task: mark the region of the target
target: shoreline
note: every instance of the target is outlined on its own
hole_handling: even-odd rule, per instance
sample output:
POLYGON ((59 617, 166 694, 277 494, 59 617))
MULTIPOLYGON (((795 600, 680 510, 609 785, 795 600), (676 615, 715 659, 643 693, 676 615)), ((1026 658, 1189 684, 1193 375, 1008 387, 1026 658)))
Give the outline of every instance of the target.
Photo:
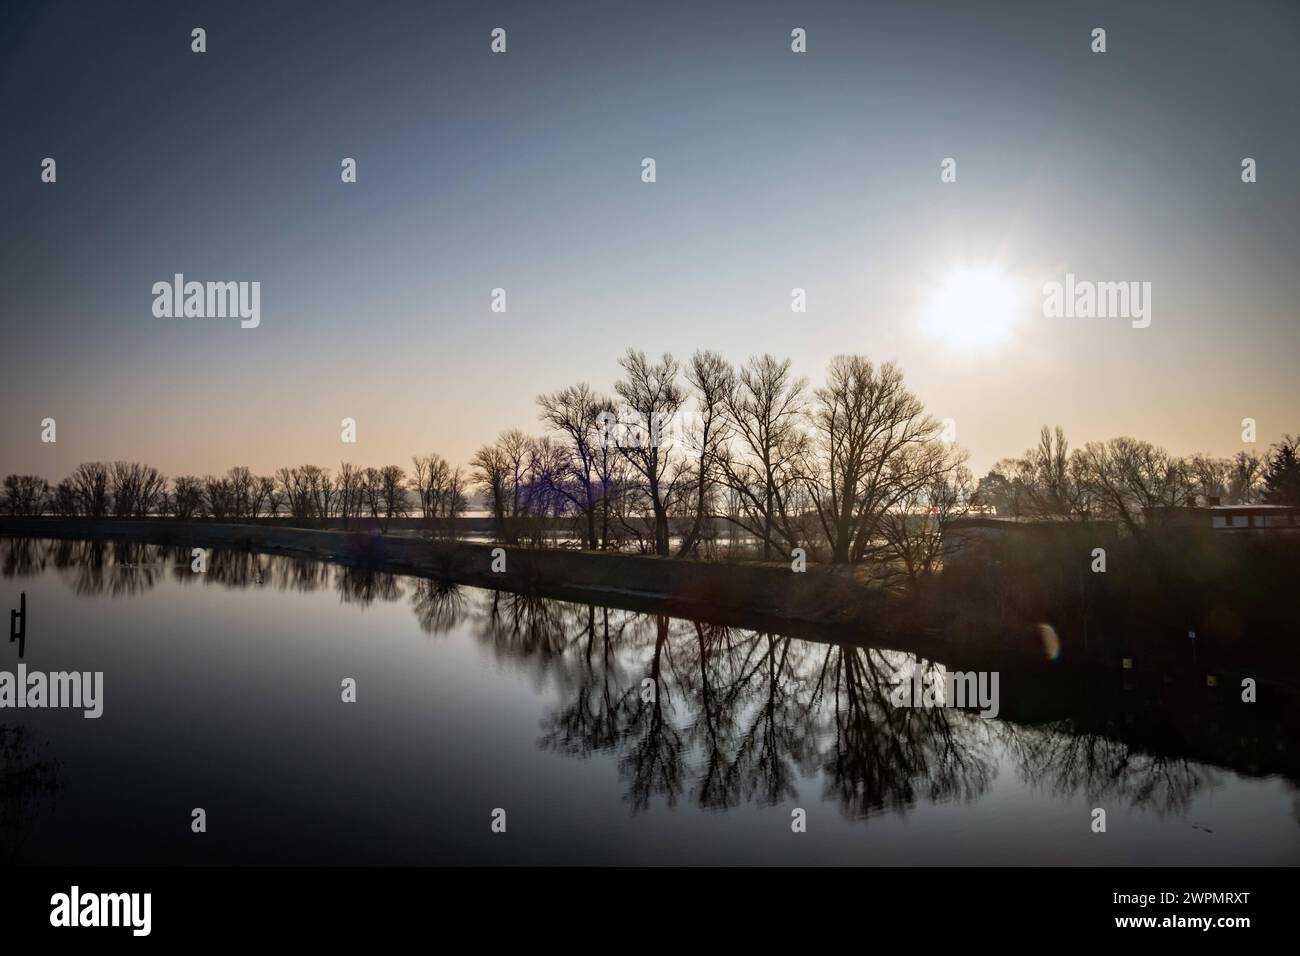
MULTIPOLYGON (((1127 692, 1150 679, 1152 692, 1187 694, 1204 702, 1223 700, 1204 677, 1211 673, 1230 688, 1245 675, 1290 694, 1300 693, 1300 684, 1289 674, 1212 655, 1196 663, 1143 649, 1140 669, 1131 672, 1118 654, 1070 656, 1069 664, 1044 655, 1036 643, 1016 642, 1005 633, 959 638, 941 627, 941 610, 927 601, 912 603, 874 590, 842 569, 813 566, 798 574, 784 564, 757 562, 727 564, 643 555, 524 548, 355 532, 161 520, 0 517, 0 537, 133 543, 187 549, 197 547, 304 558, 362 570, 403 575, 500 592, 685 619, 813 642, 903 652, 941 663, 950 671, 1001 672, 1032 680, 1035 691, 1012 716, 1021 720, 1058 718, 1065 701, 1075 695, 1073 680, 1080 677, 1093 689, 1121 680, 1127 692), (504 547, 507 571, 492 572, 493 550, 504 547)), ((1134 703, 1126 692, 1114 703, 1122 709, 1134 703)))
MULTIPOLYGON (((497 591, 685 619, 799 639, 913 653, 958 669, 1027 668, 1040 673, 1062 668, 1055 655, 1045 655, 1039 627, 975 627, 947 616, 943 602, 932 595, 909 599, 874 588, 843 566, 811 565, 796 574, 788 564, 772 562, 716 562, 638 554, 533 548, 379 533, 161 519, 121 519, 0 517, 0 536, 95 541, 120 541, 186 549, 198 547, 306 558, 359 569, 410 576, 497 591), (494 571, 494 552, 504 552, 505 569, 494 571)), ((1278 660, 1248 660, 1258 656, 1223 640, 1189 657, 1187 644, 1143 628, 1119 634, 1091 652, 1074 639, 1068 657, 1076 664, 1116 671, 1130 667, 1129 657, 1168 675, 1203 676, 1210 673, 1234 682, 1244 674, 1271 684, 1300 688, 1278 660)))
POLYGON ((814 565, 797 574, 784 562, 715 562, 637 554, 551 549, 351 531, 161 519, 113 519, 0 517, 0 535, 40 538, 127 541, 165 546, 218 548, 300 556, 344 565, 486 588, 669 615, 803 636, 811 630, 829 630, 856 643, 871 643, 885 635, 891 601, 842 569, 814 565), (504 550, 505 570, 493 570, 496 549, 504 550))

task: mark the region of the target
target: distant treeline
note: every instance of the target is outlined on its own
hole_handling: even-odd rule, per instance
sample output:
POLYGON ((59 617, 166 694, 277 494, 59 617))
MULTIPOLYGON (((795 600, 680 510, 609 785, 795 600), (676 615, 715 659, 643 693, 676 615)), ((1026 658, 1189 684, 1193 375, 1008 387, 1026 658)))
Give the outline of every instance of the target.
POLYGON ((6 476, 0 510, 13 515, 206 518, 222 522, 283 515, 301 522, 367 517, 387 529, 395 517, 420 516, 434 533, 450 533, 473 491, 486 503, 499 541, 540 546, 563 540, 590 549, 716 557, 739 556, 717 533, 717 516, 738 529, 752 558, 791 560, 801 548, 808 560, 869 566, 885 578, 919 579, 941 567, 947 523, 974 510, 1001 514, 1118 521, 1140 534, 1146 510, 1215 497, 1228 501, 1300 502, 1296 439, 1288 437, 1265 455, 1178 458, 1147 442, 1122 437, 1070 452, 1061 431, 1044 428, 1040 444, 1020 458, 1001 462, 976 484, 965 464, 966 457, 905 385, 899 367, 845 354, 831 360, 821 388, 791 374, 791 361, 761 354, 736 367, 709 350, 697 352, 686 362, 629 350, 620 361, 622 376, 609 396, 581 383, 538 397, 543 436, 510 429, 479 449, 463 469, 434 454, 414 457, 410 471, 398 465, 362 469, 344 461, 336 470, 308 464, 257 476, 241 465, 222 475, 167 477, 155 467, 135 462, 85 462, 55 486, 31 474, 6 476))
POLYGON ((1108 442, 1091 442, 1071 452, 1061 427, 1051 431, 1044 425, 1038 445, 1017 458, 1002 460, 979 482, 972 500, 992 508, 1000 515, 1115 520, 1134 533, 1141 533, 1147 511, 1189 505, 1266 503, 1300 505, 1300 464, 1297 460, 1297 439, 1287 435, 1266 454, 1242 450, 1229 459, 1200 454, 1180 458, 1149 442, 1121 436, 1108 442))

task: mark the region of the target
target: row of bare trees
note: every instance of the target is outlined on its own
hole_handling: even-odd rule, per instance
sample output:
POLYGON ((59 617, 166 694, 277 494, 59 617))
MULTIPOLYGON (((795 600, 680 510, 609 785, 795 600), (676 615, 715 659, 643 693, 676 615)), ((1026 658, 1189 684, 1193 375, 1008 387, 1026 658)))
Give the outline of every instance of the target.
POLYGON ((810 558, 852 565, 901 554, 904 566, 925 571, 933 562, 920 545, 933 543, 933 521, 915 519, 954 510, 968 481, 962 454, 939 437, 939 429, 893 364, 876 365, 862 356, 836 356, 819 389, 792 374, 790 361, 760 354, 737 366, 712 351, 699 351, 683 364, 667 353, 656 360, 631 349, 620 359, 621 376, 608 396, 581 382, 538 398, 543 436, 508 430, 473 454, 467 474, 435 455, 414 458, 412 475, 397 465, 363 469, 344 462, 336 473, 310 463, 259 476, 240 466, 222 475, 165 477, 148 465, 86 462, 54 489, 29 476, 16 476, 6 504, 12 512, 133 517, 156 515, 229 521, 280 515, 303 521, 366 516, 388 522, 413 512, 444 523, 464 510, 470 481, 491 513, 497 538, 508 543, 573 540, 593 550, 630 549, 661 555, 701 555, 715 549, 720 526, 732 528, 755 557, 788 559, 799 548, 810 558))
POLYGON ((1266 500, 1295 503, 1271 489, 1283 480, 1273 476, 1281 467, 1290 439, 1274 447, 1272 456, 1244 450, 1229 459, 1200 454, 1181 458, 1149 442, 1125 436, 1071 450, 1062 429, 1043 427, 1038 445, 1016 458, 1002 460, 979 483, 972 502, 1005 515, 1119 521, 1133 533, 1141 533, 1151 517, 1164 509, 1215 502, 1223 504, 1251 504, 1266 500))
POLYGON ((166 478, 154 467, 132 462, 109 463, 82 463, 73 474, 55 486, 39 476, 11 474, 5 477, 0 505, 5 513, 22 516, 38 516, 46 513, 128 517, 143 517, 158 512, 166 497, 166 478))
POLYGON ((154 467, 132 462, 86 462, 53 488, 44 478, 27 475, 7 475, 0 510, 12 515, 31 516, 43 515, 136 518, 168 516, 180 519, 209 518, 220 522, 282 516, 303 520, 370 518, 382 521, 386 529, 393 518, 411 515, 414 506, 435 530, 466 509, 466 481, 461 468, 454 469, 438 454, 414 457, 411 477, 398 465, 361 469, 345 461, 336 474, 316 465, 280 468, 273 476, 254 475, 248 467, 236 466, 223 475, 165 477, 154 467))
POLYGON ((1267 485, 1295 497, 1296 455, 1275 462, 1244 452, 1232 459, 1178 458, 1147 442, 1125 437, 1070 450, 1061 429, 1043 430, 1038 447, 999 464, 973 488, 964 453, 942 437, 941 428, 906 385, 899 367, 850 354, 832 358, 820 388, 793 374, 790 361, 764 354, 735 366, 713 351, 698 351, 683 363, 667 353, 656 360, 630 348, 619 361, 621 376, 607 395, 582 382, 538 397, 540 437, 509 429, 475 452, 465 472, 435 454, 413 458, 411 474, 398 465, 362 468, 344 462, 335 473, 314 464, 283 468, 266 477, 239 466, 220 476, 180 476, 170 482, 150 466, 127 462, 83 464, 55 488, 32 476, 10 475, 1 504, 9 513, 136 517, 164 515, 234 520, 282 515, 301 521, 371 517, 388 528, 393 519, 417 513, 434 530, 451 528, 473 487, 491 515, 495 538, 507 543, 574 543, 593 550, 633 550, 660 555, 718 556, 722 529, 730 536, 731 552, 787 561, 801 549, 807 558, 845 565, 868 565, 916 578, 941 566, 946 524, 973 507, 1009 515, 1114 520, 1138 533, 1157 510, 1201 499, 1253 502, 1267 485))
POLYGON ((736 367, 709 350, 697 352, 684 364, 667 353, 657 360, 630 349, 619 362, 623 373, 609 396, 581 383, 538 397, 541 420, 551 433, 538 439, 512 429, 478 450, 471 463, 473 480, 490 508, 500 538, 510 543, 537 537, 550 525, 569 516, 589 549, 631 547, 658 555, 702 553, 721 520, 745 533, 763 559, 786 558, 796 549, 835 563, 855 564, 909 550, 904 566, 928 569, 934 559, 917 555, 926 519, 938 509, 955 510, 969 483, 962 453, 940 439, 940 427, 904 384, 901 371, 891 363, 878 366, 858 355, 833 358, 823 387, 814 389, 792 374, 790 361, 761 354, 736 367))
POLYGON ((656 360, 631 349, 620 360, 622 375, 608 396, 581 382, 538 398, 542 437, 510 429, 472 455, 468 476, 435 455, 414 458, 412 476, 396 465, 362 469, 344 462, 336 473, 315 465, 285 467, 266 477, 239 466, 220 476, 180 476, 170 482, 154 468, 133 463, 85 463, 54 489, 29 476, 15 476, 4 501, 11 513, 138 517, 157 515, 227 521, 281 515, 301 521, 367 516, 388 523, 415 510, 435 524, 463 512, 470 480, 489 510, 500 541, 540 545, 569 536, 590 549, 631 549, 661 555, 710 554, 722 524, 742 534, 755 557, 787 559, 799 548, 810 557, 848 565, 901 555, 903 565, 916 574, 933 566, 934 522, 915 515, 943 514, 957 506, 968 478, 961 453, 939 438, 939 426, 905 385, 899 368, 857 356, 836 356, 820 389, 793 375, 790 361, 761 354, 736 367, 715 352, 699 351, 683 364, 667 353, 656 360))

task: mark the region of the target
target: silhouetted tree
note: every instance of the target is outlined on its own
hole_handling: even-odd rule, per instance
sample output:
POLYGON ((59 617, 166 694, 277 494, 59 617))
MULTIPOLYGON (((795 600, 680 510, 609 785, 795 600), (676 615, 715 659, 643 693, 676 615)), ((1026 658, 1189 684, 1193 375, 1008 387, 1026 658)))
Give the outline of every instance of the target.
POLYGON ((335 482, 335 500, 339 515, 346 525, 363 512, 365 503, 363 494, 364 482, 363 470, 357 468, 349 462, 341 462, 335 482))
POLYGON ((1105 443, 1089 442, 1080 456, 1082 480, 1087 489, 1094 514, 1118 519, 1134 534, 1143 533, 1146 517, 1155 509, 1186 505, 1192 490, 1188 469, 1183 461, 1151 443, 1121 436, 1105 443))
POLYGON ((900 369, 890 362, 877 368, 865 357, 839 355, 831 361, 825 386, 816 391, 814 455, 814 468, 806 479, 834 563, 858 563, 878 541, 882 517, 904 497, 952 467, 952 459, 935 445, 939 426, 925 412, 921 402, 904 386, 900 369))
POLYGON ((517 524, 523 505, 523 493, 529 441, 528 437, 518 430, 509 430, 502 433, 494 444, 482 446, 475 454, 471 462, 474 479, 487 499, 492 514, 498 537, 506 543, 517 543, 519 534, 517 524))
POLYGON ((312 485, 312 471, 319 473, 319 468, 304 465, 296 468, 284 467, 277 470, 275 479, 290 516, 297 520, 309 520, 315 512, 315 502, 312 485))
POLYGON ((101 462, 81 463, 70 477, 80 503, 81 514, 94 518, 101 518, 107 515, 110 501, 109 490, 109 467, 101 462))
POLYGON ((13 516, 41 516, 50 504, 50 487, 45 479, 37 476, 10 474, 3 479, 3 493, 0 497, 0 508, 3 512, 13 516))
POLYGON ((677 382, 679 365, 671 355, 665 353, 658 363, 650 363, 644 353, 629 349, 620 362, 625 374, 614 388, 626 404, 632 430, 630 434, 616 436, 618 450, 642 480, 641 488, 651 508, 654 533, 654 553, 661 555, 669 554, 669 513, 685 477, 685 470, 675 458, 672 440, 666 433, 687 398, 677 382))
POLYGON ((64 516, 77 516, 80 512, 80 504, 73 481, 69 478, 65 478, 58 483, 51 497, 51 510, 55 515, 64 516))
POLYGON ((1300 437, 1285 435, 1281 441, 1271 447, 1267 465, 1263 475, 1264 489, 1263 496, 1265 501, 1272 504, 1300 506, 1300 437))
POLYGON ((249 516, 255 518, 265 511, 269 516, 274 516, 279 507, 274 478, 270 476, 256 476, 252 481, 250 493, 249 516))
POLYGON ((679 557, 695 550, 705 523, 712 517, 715 486, 721 476, 720 462, 724 459, 730 430, 726 415, 728 401, 735 387, 735 375, 729 364, 718 353, 701 350, 693 355, 687 370, 687 378, 694 391, 697 412, 685 436, 685 442, 692 454, 693 468, 689 476, 693 494, 689 495, 691 523, 684 534, 678 550, 679 557))
POLYGON ((169 499, 170 513, 177 519, 185 520, 204 516, 205 485, 203 480, 195 476, 179 476, 173 480, 173 490, 169 499))
POLYGON ((570 500, 584 521, 587 547, 593 549, 608 547, 609 501, 611 474, 610 459, 615 452, 608 441, 602 441, 602 424, 610 421, 616 413, 613 401, 595 392, 584 382, 553 393, 539 396, 537 402, 541 409, 541 419, 566 437, 568 457, 556 490, 570 500), (602 533, 597 535, 597 509, 601 511, 602 533))
POLYGON ((805 539, 797 508, 800 499, 798 477, 807 471, 805 460, 808 450, 807 434, 802 428, 807 406, 807 380, 791 376, 791 362, 766 354, 752 358, 737 372, 726 402, 729 424, 739 440, 739 450, 723 456, 721 463, 724 479, 736 497, 737 513, 731 520, 762 542, 764 560, 789 552, 805 539))
POLYGON ((945 557, 956 546, 948 531, 951 521, 967 513, 971 491, 971 474, 965 467, 959 465, 936 474, 928 483, 916 486, 898 501, 896 507, 887 512, 881 523, 881 533, 889 548, 889 553, 912 582, 933 574, 941 568, 945 557))

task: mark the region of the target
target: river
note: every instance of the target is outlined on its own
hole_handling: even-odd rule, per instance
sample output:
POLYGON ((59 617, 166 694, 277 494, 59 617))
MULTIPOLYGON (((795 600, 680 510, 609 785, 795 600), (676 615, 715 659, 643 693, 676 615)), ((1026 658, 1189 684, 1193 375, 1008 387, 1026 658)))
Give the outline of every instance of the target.
MULTIPOLYGON (((102 715, 90 720, 76 709, 0 709, 0 862, 8 864, 1071 864, 1195 865, 1300 863, 1300 797, 1294 699, 1262 690, 1259 704, 1241 704, 1235 693, 1169 685, 1167 676, 1035 668, 1000 673, 1001 712, 990 720, 971 708, 899 705, 899 678, 942 675, 944 664, 895 650, 792 637, 351 569, 307 559, 214 551, 203 574, 192 571, 188 551, 149 545, 0 538, 0 612, 26 595, 26 670, 103 672, 102 715)), ((4 643, 0 669, 16 671, 17 645, 4 643)))

